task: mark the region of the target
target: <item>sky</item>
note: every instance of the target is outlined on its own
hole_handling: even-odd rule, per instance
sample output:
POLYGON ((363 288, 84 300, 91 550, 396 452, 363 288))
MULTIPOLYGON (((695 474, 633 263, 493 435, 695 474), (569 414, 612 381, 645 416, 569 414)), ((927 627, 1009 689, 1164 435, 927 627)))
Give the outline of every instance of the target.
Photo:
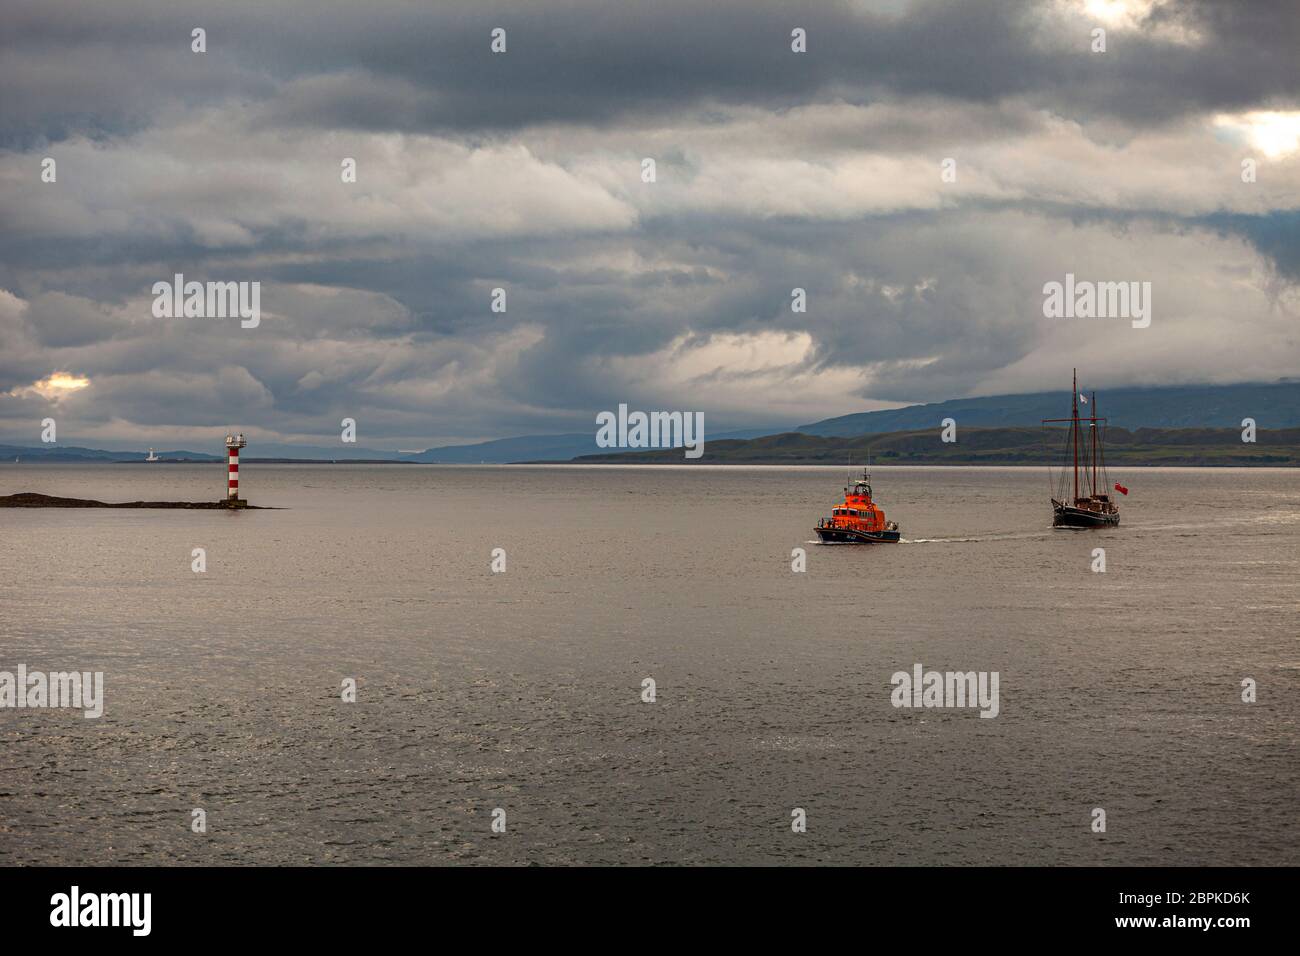
POLYGON ((531 0, 527 2, 6 1, 0 29, 0 439, 36 445, 46 417, 81 444, 207 448, 234 426, 256 440, 326 445, 352 417, 360 446, 410 449, 527 434, 594 431, 597 412, 615 409, 702 411, 708 430, 798 424, 853 412, 968 396, 1065 389, 1075 365, 1090 387, 1273 381, 1300 376, 1300 3, 1282 1, 917 0, 842 2, 531 0), (1089 282, 1150 282, 1152 322, 1044 316, 1044 285, 1070 275, 1089 282), (261 320, 155 315, 153 285, 180 273, 190 282, 259 282, 261 320), (793 289, 804 289, 806 311, 793 310, 793 289))

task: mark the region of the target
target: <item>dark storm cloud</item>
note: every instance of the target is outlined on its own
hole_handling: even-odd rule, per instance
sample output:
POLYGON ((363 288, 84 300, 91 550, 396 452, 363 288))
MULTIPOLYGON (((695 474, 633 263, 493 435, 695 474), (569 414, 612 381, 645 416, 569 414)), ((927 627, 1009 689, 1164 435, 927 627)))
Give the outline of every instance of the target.
POLYGON ((1293 209, 1274 212, 1260 216, 1249 216, 1238 214, 1219 214, 1207 217, 1205 222, 1223 234, 1236 234, 1244 237, 1275 265, 1281 277, 1292 282, 1300 282, 1300 210, 1293 209))
POLYGON ((110 4, 43 1, 7 5, 1 63, 6 143, 135 129, 165 105, 191 107, 232 97, 262 106, 266 124, 401 131, 506 130, 542 122, 637 123, 649 116, 713 103, 779 109, 826 98, 866 104, 882 96, 941 96, 972 103, 1022 96, 1066 115, 1110 115, 1131 122, 1162 122, 1188 113, 1295 98, 1300 88, 1294 53, 1300 46, 1300 10, 1292 2, 1182 3, 1154 7, 1148 25, 1201 37, 1198 43, 1178 43, 1164 36, 1114 30, 1105 56, 1090 54, 1087 18, 1061 16, 1053 4, 1010 0, 917 1, 892 14, 893 5, 833 2, 803 5, 747 0, 706 4, 676 0, 646 4, 612 4, 597 0, 540 3, 314 4, 122 2, 110 4), (790 57, 790 31, 796 25, 809 31, 809 55, 790 57), (488 54, 489 30, 499 26, 508 30, 508 55, 488 54), (208 54, 189 53, 189 31, 199 25, 208 31, 208 54))
POLYGON ((28 311, 28 322, 40 344, 55 347, 86 345, 109 338, 126 328, 126 323, 92 301, 58 292, 47 292, 32 298, 28 311))

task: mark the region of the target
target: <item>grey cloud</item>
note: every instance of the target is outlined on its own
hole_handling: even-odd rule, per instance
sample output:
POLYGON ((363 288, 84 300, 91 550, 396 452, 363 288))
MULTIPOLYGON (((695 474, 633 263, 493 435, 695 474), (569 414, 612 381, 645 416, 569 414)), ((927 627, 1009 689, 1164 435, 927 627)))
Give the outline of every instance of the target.
POLYGON ((240 2, 192 8, 156 3, 44 2, 7 8, 0 51, 0 195, 11 227, 0 233, 0 432, 26 428, 54 404, 25 389, 56 370, 89 377, 91 387, 58 400, 59 415, 128 437, 236 424, 281 436, 331 436, 343 414, 359 419, 367 445, 398 447, 590 427, 595 411, 628 399, 705 410, 714 426, 767 425, 784 392, 812 388, 813 417, 854 411, 858 402, 937 400, 976 391, 1050 386, 1071 349, 1100 363, 1117 329, 1062 330, 1041 317, 1041 283, 1067 271, 1155 281, 1162 310, 1146 338, 1126 337, 1112 374, 1128 383, 1220 374, 1227 360, 1266 375, 1296 371, 1286 323, 1295 321, 1297 158, 1277 158, 1253 188, 1237 180, 1235 164, 1249 145, 1219 139, 1207 124, 1217 110, 1297 108, 1294 5, 1182 3, 1158 6, 1145 32, 1114 28, 1106 55, 1086 54, 1086 22, 1046 3, 918 2, 876 15, 849 4, 720 3, 371 4, 283 8, 240 2), (148 289, 178 271, 190 278, 263 282, 263 324, 255 331, 211 319, 154 320, 148 289), (962 158, 957 188, 940 187, 936 162, 951 149, 962 158), (60 155, 60 183, 37 185, 37 161, 47 147, 60 155), (338 158, 357 154, 362 179, 341 188, 338 158), (487 53, 488 29, 509 29, 509 54, 487 53), (660 158, 660 182, 638 182, 641 156, 660 158), (789 53, 789 29, 809 29, 810 54, 789 53), (210 53, 189 53, 189 29, 207 27, 210 53), (509 312, 492 313, 487 300, 494 285, 508 288, 509 312), (792 287, 808 289, 809 312, 789 311, 792 287), (1167 39, 1175 27, 1204 37, 1191 46, 1167 39), (1231 309, 1234 341, 1215 324, 1231 309))
POLYGON ((36 340, 42 345, 56 348, 89 344, 110 338, 127 327, 127 323, 96 302, 59 292, 48 292, 35 297, 27 310, 26 321, 36 340))
POLYGON ((779 109, 811 101, 871 102, 883 96, 938 96, 972 104, 1025 95, 1066 116, 1114 115, 1136 123, 1162 122, 1184 114, 1297 97, 1300 84, 1293 53, 1300 45, 1300 10, 1286 0, 1235 3, 1185 2, 1156 7, 1148 26, 1179 24, 1203 34, 1206 42, 1185 46, 1146 32, 1113 30, 1107 54, 1088 53, 1087 19, 1061 16, 1058 5, 1012 0, 917 2, 898 15, 875 15, 858 3, 828 2, 801 6, 749 0, 702 5, 686 0, 630 5, 584 2, 300 5, 298 15, 262 3, 232 2, 192 9, 162 2, 43 2, 18 4, 6 15, 4 83, 8 142, 136 128, 164 104, 191 106, 233 97, 266 104, 265 123, 397 131, 508 130, 543 122, 636 123, 656 114, 723 104, 779 109), (488 52, 488 32, 498 25, 509 30, 509 52, 496 57, 488 52), (199 24, 209 31, 209 53, 189 53, 189 30, 199 24), (794 57, 788 47, 793 26, 809 30, 809 54, 794 57))

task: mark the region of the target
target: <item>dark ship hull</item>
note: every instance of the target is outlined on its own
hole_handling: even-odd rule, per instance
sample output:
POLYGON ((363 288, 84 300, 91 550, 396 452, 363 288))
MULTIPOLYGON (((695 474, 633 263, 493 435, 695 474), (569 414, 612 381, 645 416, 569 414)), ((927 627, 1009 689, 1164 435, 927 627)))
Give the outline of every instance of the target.
POLYGON ((1070 506, 1053 501, 1053 527, 1092 528, 1118 526, 1120 519, 1118 512, 1104 513, 1070 506))
POLYGON ((861 531, 839 527, 822 527, 813 528, 822 543, 857 544, 886 543, 898 543, 902 534, 898 531, 861 531))

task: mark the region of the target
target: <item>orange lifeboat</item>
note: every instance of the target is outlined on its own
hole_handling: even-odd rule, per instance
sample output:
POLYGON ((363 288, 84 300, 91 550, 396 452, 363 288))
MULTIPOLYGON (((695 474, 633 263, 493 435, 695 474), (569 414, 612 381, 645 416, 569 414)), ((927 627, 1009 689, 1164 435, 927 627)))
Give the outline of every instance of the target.
POLYGON ((895 543, 900 540, 901 534, 896 523, 886 520, 884 512, 873 500, 869 474, 864 470, 863 477, 846 486, 843 504, 833 508, 831 517, 821 519, 814 530, 823 543, 895 543))

